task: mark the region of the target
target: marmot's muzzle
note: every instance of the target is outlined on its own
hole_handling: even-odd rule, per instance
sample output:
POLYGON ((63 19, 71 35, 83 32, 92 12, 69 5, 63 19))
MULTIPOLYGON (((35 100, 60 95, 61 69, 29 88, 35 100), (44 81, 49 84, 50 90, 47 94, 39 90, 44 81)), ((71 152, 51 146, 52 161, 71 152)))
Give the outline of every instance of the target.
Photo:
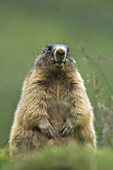
POLYGON ((63 68, 63 66, 65 63, 66 54, 66 50, 67 49, 63 48, 59 47, 61 48, 56 48, 54 54, 55 64, 56 68, 60 68, 59 69, 63 68))

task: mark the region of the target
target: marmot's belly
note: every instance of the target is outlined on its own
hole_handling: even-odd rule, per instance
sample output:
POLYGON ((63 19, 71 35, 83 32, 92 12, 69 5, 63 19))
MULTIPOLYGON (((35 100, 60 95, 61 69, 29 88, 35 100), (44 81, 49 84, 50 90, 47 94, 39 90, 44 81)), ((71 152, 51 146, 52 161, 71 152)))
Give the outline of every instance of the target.
POLYGON ((60 100, 62 101, 53 101, 55 102, 48 101, 47 105, 48 105, 47 113, 48 113, 50 119, 49 120, 49 121, 55 130, 57 134, 63 126, 63 125, 66 120, 66 111, 64 103, 65 105, 65 101, 63 100, 64 101, 60 100))

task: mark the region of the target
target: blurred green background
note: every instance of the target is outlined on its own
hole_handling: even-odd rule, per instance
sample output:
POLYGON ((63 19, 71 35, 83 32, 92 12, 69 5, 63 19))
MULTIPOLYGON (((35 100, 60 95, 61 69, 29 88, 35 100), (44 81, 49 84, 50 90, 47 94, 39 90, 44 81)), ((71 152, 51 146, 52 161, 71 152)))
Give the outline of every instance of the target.
POLYGON ((53 0, 30 0, 32 1, 24 0, 4 0, 2 1, 0 0, 0 146, 8 138, 13 120, 14 113, 17 104, 19 100, 22 84, 23 81, 28 72, 33 66, 34 60, 36 56, 40 53, 42 49, 45 45, 50 43, 67 44, 70 48, 72 56, 76 59, 78 66, 80 72, 85 80, 85 84, 87 88, 87 91, 93 105, 94 105, 93 92, 93 87, 91 83, 88 86, 86 79, 86 75, 92 71, 96 71, 96 67, 89 64, 84 64, 82 55, 79 51, 79 46, 84 45, 89 49, 88 53, 94 61, 100 56, 106 56, 110 55, 111 57, 110 61, 102 61, 99 65, 99 69, 101 69, 102 73, 100 77, 103 86, 109 85, 108 93, 111 94, 113 91, 113 26, 113 1, 111 0, 53 0), (106 78, 106 81, 102 78, 106 78))

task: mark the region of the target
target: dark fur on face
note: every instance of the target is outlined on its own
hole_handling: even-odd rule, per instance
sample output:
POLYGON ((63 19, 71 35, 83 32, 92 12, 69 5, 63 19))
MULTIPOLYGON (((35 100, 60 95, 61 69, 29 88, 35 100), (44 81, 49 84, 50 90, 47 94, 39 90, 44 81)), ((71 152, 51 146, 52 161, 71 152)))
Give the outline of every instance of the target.
POLYGON ((72 56, 71 55, 69 51, 69 47, 67 45, 57 44, 48 44, 43 50, 40 55, 36 58, 35 64, 35 68, 39 67, 43 69, 46 68, 47 70, 49 70, 47 69, 52 70, 53 68, 54 72, 56 68, 56 72, 58 70, 65 70, 65 68, 67 72, 67 69, 71 70, 76 68, 76 62, 72 56))

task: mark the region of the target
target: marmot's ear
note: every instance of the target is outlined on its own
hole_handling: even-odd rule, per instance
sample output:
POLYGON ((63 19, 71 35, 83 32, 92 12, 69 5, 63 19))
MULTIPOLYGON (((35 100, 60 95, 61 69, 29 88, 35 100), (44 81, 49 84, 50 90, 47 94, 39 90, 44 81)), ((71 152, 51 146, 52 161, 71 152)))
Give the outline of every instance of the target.
POLYGON ((75 68, 77 68, 77 64, 74 58, 70 55, 70 58, 67 58, 74 64, 75 68))
POLYGON ((73 57, 72 61, 75 67, 76 68, 77 68, 77 64, 74 58, 73 57))
POLYGON ((77 66, 77 64, 75 60, 74 59, 74 64, 76 68, 77 66))
POLYGON ((44 54, 47 50, 47 48, 44 48, 41 53, 42 54, 44 54))

